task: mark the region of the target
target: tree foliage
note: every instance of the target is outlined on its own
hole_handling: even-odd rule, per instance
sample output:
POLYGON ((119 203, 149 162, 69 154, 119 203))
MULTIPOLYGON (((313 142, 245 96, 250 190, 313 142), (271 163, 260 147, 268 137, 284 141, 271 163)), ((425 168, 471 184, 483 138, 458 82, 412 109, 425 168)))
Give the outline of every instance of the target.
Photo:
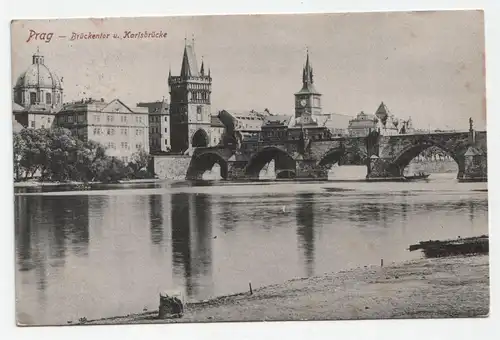
POLYGON ((14 134, 14 172, 16 181, 25 180, 33 177, 38 173, 42 181, 56 181, 60 182, 73 181, 83 181, 116 182, 123 179, 142 178, 150 178, 154 176, 147 170, 151 157, 143 150, 133 155, 131 163, 127 164, 117 158, 106 155, 105 147, 94 141, 83 141, 73 136, 69 130, 61 128, 55 129, 24 129, 14 134))

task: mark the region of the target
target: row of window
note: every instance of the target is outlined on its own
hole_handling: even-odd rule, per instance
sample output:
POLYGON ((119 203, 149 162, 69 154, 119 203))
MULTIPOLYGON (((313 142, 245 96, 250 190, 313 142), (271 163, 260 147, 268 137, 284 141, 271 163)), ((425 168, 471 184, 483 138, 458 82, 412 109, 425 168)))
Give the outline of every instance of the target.
POLYGON ((60 118, 60 122, 62 119, 62 122, 69 123, 77 122, 82 123, 84 122, 85 118, 83 114, 79 114, 81 115, 64 115, 60 118))
MULTIPOLYGON (((149 116, 149 121, 152 122, 159 122, 161 121, 161 117, 159 116, 149 116)), ((168 118, 166 115, 164 118, 165 123, 166 122, 168 122, 168 118)))
MULTIPOLYGON (((150 127, 150 133, 160 133, 161 129, 157 127, 150 127)), ((164 128, 164 133, 168 133, 168 128, 164 128)))
MULTIPOLYGON (((35 104, 38 102, 37 97, 38 97, 36 92, 30 92, 30 104, 35 104)), ((52 94, 50 93, 45 93, 45 103, 50 105, 51 103, 52 105, 52 94)), ((55 104, 60 103, 61 99, 59 98, 61 98, 59 93, 56 93, 56 97, 54 103, 55 104)), ((40 100, 41 102, 41 97, 40 100)))
MULTIPOLYGON (((108 142, 107 145, 108 148, 112 149, 116 149, 116 144, 113 142, 108 142)), ((121 144, 120 145, 122 149, 129 149, 129 147, 128 142, 121 142, 121 144)), ((142 144, 139 143, 135 145, 136 149, 139 150, 143 147, 142 144)))
MULTIPOLYGON (((107 115, 107 122, 110 123, 114 122, 115 118, 116 115, 107 115)), ((121 115, 120 118, 120 122, 123 123, 127 123, 128 121, 128 116, 126 115, 121 115)), ((135 122, 138 123, 142 123, 143 121, 142 116, 136 116, 135 118, 135 122)), ((100 122, 100 120, 101 116, 98 114, 94 114, 94 121, 96 122, 100 122)))
MULTIPOLYGON (((95 135, 105 135, 103 134, 110 135, 114 135, 115 133, 115 128, 106 128, 108 129, 100 128, 94 128, 93 133, 95 135)), ((135 129, 135 132, 136 136, 140 136, 144 134, 143 129, 135 129)), ((121 135, 128 135, 128 128, 120 128, 120 131, 121 135)))
POLYGON ((205 100, 209 98, 209 94, 206 92, 193 92, 192 95, 192 99, 197 100, 205 100))
MULTIPOLYGON (((161 139, 159 139, 153 138, 152 140, 151 138, 151 142, 150 140, 152 146, 162 146, 160 145, 161 139)), ((164 141, 165 145, 168 145, 168 139, 165 139, 164 141)))
MULTIPOLYGON (((35 121, 31 121, 30 124, 31 128, 35 128, 35 121)), ((48 116, 47 119, 48 126, 50 126, 51 120, 50 116, 49 118, 48 116)), ((43 124, 42 123, 41 128, 43 128, 46 126, 43 124)))

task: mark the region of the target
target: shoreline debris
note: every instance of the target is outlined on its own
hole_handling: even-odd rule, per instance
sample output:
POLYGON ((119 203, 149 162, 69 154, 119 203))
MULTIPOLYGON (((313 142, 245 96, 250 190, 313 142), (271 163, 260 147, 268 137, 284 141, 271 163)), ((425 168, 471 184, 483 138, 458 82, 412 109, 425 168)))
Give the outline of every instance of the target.
POLYGON ((436 240, 423 241, 409 246, 409 251, 422 250, 425 256, 430 258, 460 255, 487 254, 489 253, 489 239, 488 235, 465 238, 460 238, 440 241, 436 240))

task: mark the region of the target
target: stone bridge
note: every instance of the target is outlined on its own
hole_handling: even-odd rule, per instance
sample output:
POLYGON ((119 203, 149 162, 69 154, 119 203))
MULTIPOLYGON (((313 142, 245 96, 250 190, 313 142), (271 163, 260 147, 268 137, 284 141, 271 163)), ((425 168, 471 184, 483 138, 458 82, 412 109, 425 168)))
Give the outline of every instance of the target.
POLYGON ((274 160, 276 177, 281 178, 310 179, 327 179, 329 168, 335 164, 362 164, 367 166, 367 180, 398 179, 403 178, 403 171, 413 158, 429 147, 435 146, 446 152, 457 162, 459 169, 457 179, 487 180, 487 159, 486 132, 471 131, 466 132, 413 134, 382 136, 375 132, 366 137, 350 137, 310 138, 304 137, 279 141, 264 141, 260 139, 253 141, 244 141, 240 144, 227 143, 214 147, 197 148, 194 152, 185 178, 193 180, 202 178, 204 172, 210 170, 216 163, 220 165, 222 178, 226 180, 254 180, 259 178, 259 173, 270 161, 274 160))

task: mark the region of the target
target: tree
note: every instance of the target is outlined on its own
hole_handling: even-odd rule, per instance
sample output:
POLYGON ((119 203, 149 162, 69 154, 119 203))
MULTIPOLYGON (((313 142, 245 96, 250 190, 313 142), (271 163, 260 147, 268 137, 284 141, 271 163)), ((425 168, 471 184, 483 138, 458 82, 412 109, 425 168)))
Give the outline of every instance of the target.
POLYGON ((150 155, 143 149, 132 155, 132 159, 128 166, 131 170, 133 178, 149 178, 153 175, 148 171, 148 167, 152 159, 150 155))

